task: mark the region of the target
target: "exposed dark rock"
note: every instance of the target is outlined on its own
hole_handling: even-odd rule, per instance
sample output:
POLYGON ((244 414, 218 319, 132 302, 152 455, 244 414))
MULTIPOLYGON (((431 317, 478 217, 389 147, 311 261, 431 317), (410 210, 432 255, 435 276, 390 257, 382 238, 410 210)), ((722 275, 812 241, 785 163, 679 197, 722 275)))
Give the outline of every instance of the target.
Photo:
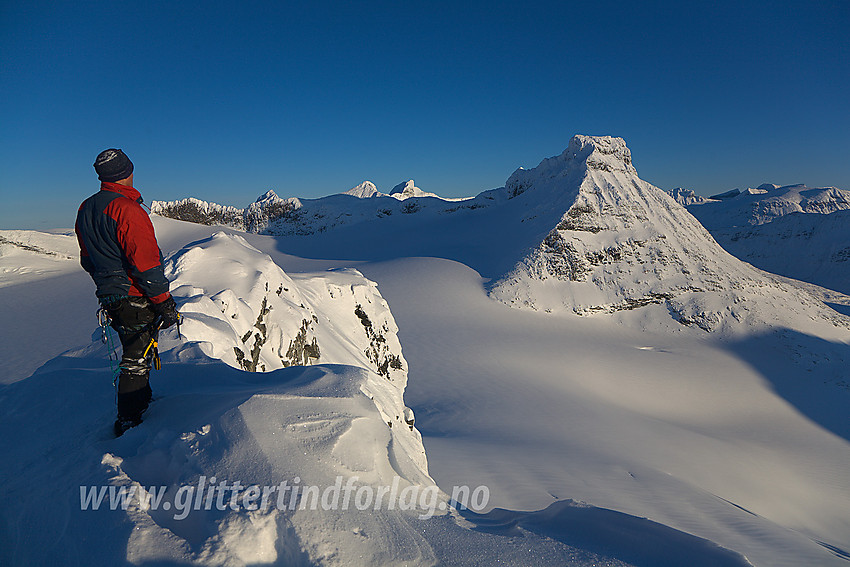
POLYGON ((292 340, 286 353, 286 359, 282 359, 283 365, 286 367, 294 365, 309 365, 312 359, 319 359, 321 355, 315 335, 311 342, 307 342, 307 337, 311 324, 310 322, 304 319, 298 332, 292 340))
POLYGON ((361 304, 357 304, 354 313, 359 319, 364 328, 366 334, 370 341, 370 344, 364 352, 368 360, 374 364, 379 375, 391 380, 389 369, 401 370, 403 367, 400 357, 390 351, 384 334, 390 331, 385 325, 376 331, 372 322, 366 313, 363 309, 361 304))

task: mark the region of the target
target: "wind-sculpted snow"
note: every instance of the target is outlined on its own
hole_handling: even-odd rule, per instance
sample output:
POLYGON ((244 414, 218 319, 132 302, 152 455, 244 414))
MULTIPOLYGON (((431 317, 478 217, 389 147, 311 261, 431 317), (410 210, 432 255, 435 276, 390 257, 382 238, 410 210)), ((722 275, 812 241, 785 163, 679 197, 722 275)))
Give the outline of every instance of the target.
POLYGON ((407 367, 397 335, 398 330, 387 305, 372 282, 353 269, 301 274, 294 279, 288 275, 267 255, 254 248, 241 236, 218 232, 207 239, 186 246, 169 257, 166 263, 166 274, 172 282, 172 292, 184 317, 182 329, 186 339, 171 356, 176 360, 184 360, 201 354, 244 370, 265 372, 291 366, 327 363, 346 364, 370 369, 372 378, 365 382, 364 389, 375 401, 389 427, 396 427, 396 442, 407 451, 425 475, 427 468, 420 436, 413 426, 412 411, 404 406, 403 395, 407 380, 407 367))
POLYGON ((432 546, 413 528, 418 516, 446 514, 446 496, 430 480, 422 440, 402 399, 408 375, 393 317, 374 284, 352 268, 290 277, 268 257, 239 236, 220 232, 185 246, 169 256, 166 269, 184 319, 180 338, 173 327, 159 337, 164 370, 152 374, 155 400, 143 423, 116 441, 108 428, 115 408, 106 348, 94 332, 92 345, 71 351, 1 396, 4 432, 21 431, 28 441, 3 449, 4 463, 15 464, 17 475, 3 466, 2 498, 19 500, 0 521, 0 564, 39 564, 50 560, 66 564, 139 564, 162 561, 228 565, 271 563, 285 565, 434 564, 432 546), (353 492, 344 504, 312 504, 310 494, 273 496, 262 509, 232 505, 248 487, 280 487, 282 481, 331 494, 336 483, 350 483, 356 490, 366 487, 374 499, 367 509, 356 506, 353 492), (225 506, 189 506, 180 495, 193 486, 201 502, 202 486, 218 482, 230 487, 225 506), (125 506, 109 510, 109 496, 98 511, 83 507, 83 491, 124 490, 125 506), (43 514, 74 518, 72 530, 60 529, 43 514), (151 507, 144 490, 160 490, 162 501, 151 507), (26 502, 24 496, 34 484, 44 489, 26 502), (34 455, 51 454, 52 465, 43 466, 34 455), (24 529, 32 547, 11 534, 24 529), (84 542, 94 534, 105 541, 89 547, 84 542), (385 488, 395 492, 385 494, 379 506, 376 494, 385 488), (47 406, 32 402, 46 395, 47 406))
MULTIPOLYGON (((560 526, 571 516, 593 517, 595 507, 570 503, 555 513, 520 514, 516 533, 494 532, 491 517, 462 519, 447 511, 448 497, 429 477, 421 440, 402 398, 407 380, 407 363, 402 356, 394 319, 374 284, 352 269, 290 275, 241 236, 219 232, 206 236, 198 227, 194 241, 168 255, 167 270, 185 320, 179 337, 173 327, 160 335, 163 368, 151 375, 155 398, 142 424, 115 440, 110 429, 114 413, 113 377, 99 330, 92 333, 92 342, 44 362, 33 376, 0 389, 0 481, 0 497, 6 503, 0 511, 0 564, 9 565, 344 565, 524 564, 628 566, 627 557, 669 557, 640 540, 666 541, 680 552, 720 565, 748 565, 746 559, 707 541, 635 516, 619 515, 618 536, 612 538, 603 522, 590 522, 579 540, 560 526)), ((92 295, 90 287, 73 290, 73 303, 92 295)), ((180 235, 185 227, 173 223, 164 226, 180 235)), ((161 242, 171 237, 159 222, 161 242)), ((29 242, 50 240, 29 234, 29 242)))

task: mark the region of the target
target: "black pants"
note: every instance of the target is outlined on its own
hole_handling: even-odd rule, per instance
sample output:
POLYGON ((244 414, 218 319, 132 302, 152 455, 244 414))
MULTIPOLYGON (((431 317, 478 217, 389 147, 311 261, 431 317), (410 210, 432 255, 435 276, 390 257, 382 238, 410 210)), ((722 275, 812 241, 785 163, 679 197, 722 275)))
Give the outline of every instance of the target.
POLYGON ((106 307, 111 319, 111 325, 118 333, 123 349, 117 388, 118 396, 118 418, 138 420, 147 408, 152 396, 149 379, 154 353, 153 348, 147 349, 157 332, 150 328, 156 316, 147 298, 126 297, 106 307))

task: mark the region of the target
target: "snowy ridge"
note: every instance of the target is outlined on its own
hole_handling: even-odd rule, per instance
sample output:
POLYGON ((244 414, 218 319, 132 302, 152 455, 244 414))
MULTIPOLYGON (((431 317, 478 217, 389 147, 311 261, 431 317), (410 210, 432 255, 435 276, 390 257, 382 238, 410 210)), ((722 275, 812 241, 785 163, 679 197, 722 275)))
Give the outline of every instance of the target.
POLYGON ((45 520, 5 515, 0 525, 0 540, 15 543, 0 550, 0 563, 34 564, 57 559, 50 545, 60 537, 63 546, 87 540, 84 533, 96 533, 106 539, 80 557, 67 550, 58 554, 71 564, 113 564, 118 556, 132 563, 163 562, 232 565, 271 563, 290 565, 435 564, 432 546, 411 526, 421 514, 445 515, 446 497, 428 475, 424 447, 411 410, 404 405, 407 370, 394 319, 375 284, 353 269, 298 274, 294 279, 242 237, 220 231, 171 253, 165 263, 173 293, 185 318, 180 339, 172 327, 159 338, 164 370, 152 374, 156 399, 142 424, 115 441, 107 428, 114 409, 106 349, 97 330, 90 345, 68 352, 0 396, 3 431, 23 429, 34 394, 51 385, 50 409, 25 443, 3 448, 4 462, 16 466, 18 475, 5 470, 2 494, 22 496, 34 484, 52 488, 30 496, 28 506, 73 515, 71 526, 58 535, 45 520), (176 517, 180 490, 216 479, 269 488, 284 480, 325 491, 343 479, 376 493, 384 487, 394 487, 397 494, 424 493, 435 508, 428 512, 418 504, 389 506, 388 495, 380 508, 316 508, 308 495, 272 497, 270 506, 255 510, 232 506, 193 509, 185 517, 176 517), (124 490, 130 496, 124 509, 94 511, 81 509, 79 487, 92 485, 124 490), (57 470, 27 456, 33 445, 53 453, 64 468, 59 484, 50 482, 57 470), (167 486, 159 508, 150 508, 144 490, 167 486), (31 547, 10 537, 11 526, 28 531, 31 547), (56 490, 62 495, 59 503, 47 504, 56 490))
POLYGON ((281 198, 271 189, 245 209, 210 203, 193 198, 170 202, 153 201, 151 205, 152 213, 169 218, 202 224, 227 226, 253 233, 276 235, 311 235, 339 227, 377 219, 384 219, 394 215, 409 215, 422 212, 426 215, 457 211, 463 207, 454 203, 469 200, 465 198, 444 198, 416 187, 412 179, 394 187, 390 194, 381 193, 372 182, 366 181, 343 193, 315 199, 281 198))
POLYGON ((718 243, 735 256, 761 269, 846 293, 850 292, 850 264, 846 258, 850 252, 850 235, 847 222, 850 206, 850 192, 831 187, 810 189, 804 185, 780 186, 773 184, 764 184, 755 189, 735 190, 722 194, 723 200, 691 199, 683 193, 670 193, 682 204, 709 230, 718 243))
POLYGON ((825 328, 843 328, 845 339, 849 323, 817 300, 742 263, 723 250, 696 219, 666 193, 639 178, 631 162, 630 153, 620 138, 576 136, 562 155, 543 160, 537 168, 517 171, 505 184, 510 195, 540 202, 569 202, 566 212, 541 242, 506 275, 492 286, 491 296, 513 306, 553 312, 571 312, 584 315, 625 311, 656 305, 683 326, 696 326, 708 331, 730 331, 742 324, 749 326, 772 324, 794 326, 813 319, 825 328))
POLYGON ((314 274, 300 274, 295 281, 269 258, 238 235, 217 232, 208 239, 185 247, 169 257, 165 272, 172 282, 172 292, 183 314, 186 339, 171 356, 178 362, 207 357, 221 360, 230 366, 253 372, 266 372, 295 365, 344 364, 371 369, 370 378, 363 386, 364 392, 374 399, 390 428, 395 425, 399 441, 426 477, 427 467, 420 436, 413 426, 413 412, 403 404, 403 394, 407 381, 407 367, 397 335, 398 330, 387 305, 374 284, 353 269, 314 274))
POLYGON ((245 209, 240 209, 235 207, 206 202, 192 197, 176 201, 152 201, 151 206, 151 212, 165 217, 206 225, 216 225, 227 226, 251 232, 261 232, 272 222, 280 218, 285 217, 302 207, 301 201, 296 198, 281 199, 273 190, 269 190, 245 209))
MULTIPOLYGON (((309 256, 319 241, 334 254, 355 259, 413 255, 446 257, 463 261, 494 281, 490 286, 491 296, 513 306, 583 315, 614 314, 621 322, 625 311, 641 310, 627 319, 640 325, 673 323, 672 329, 689 326, 707 331, 730 331, 741 326, 793 325, 810 318, 830 327, 845 327, 845 320, 809 295, 745 265, 720 248, 703 226, 670 196, 639 178, 629 149, 621 138, 577 135, 560 155, 542 160, 534 169, 517 169, 501 187, 455 204, 422 193, 411 180, 397 186, 389 196, 379 193, 372 183, 364 183, 346 193, 302 202, 278 216, 267 215, 268 223, 255 222, 251 231, 291 238, 283 246, 309 256)), ((691 206, 694 210, 752 199, 769 198, 760 215, 796 207, 827 209, 842 206, 837 190, 807 191, 800 187, 778 188, 766 185, 751 191, 730 193, 726 200, 691 206), (777 204, 782 194, 789 198, 777 204)), ((271 192, 256 203, 259 210, 265 201, 278 202, 271 192)), ((695 197, 682 190, 677 197, 695 202, 695 197)))
POLYGON ((755 226, 768 223, 779 217, 796 212, 827 214, 835 211, 850 209, 850 191, 833 187, 817 188, 810 188, 802 184, 783 186, 764 184, 755 189, 733 190, 700 202, 682 203, 689 207, 689 211, 710 231, 722 228, 755 226))

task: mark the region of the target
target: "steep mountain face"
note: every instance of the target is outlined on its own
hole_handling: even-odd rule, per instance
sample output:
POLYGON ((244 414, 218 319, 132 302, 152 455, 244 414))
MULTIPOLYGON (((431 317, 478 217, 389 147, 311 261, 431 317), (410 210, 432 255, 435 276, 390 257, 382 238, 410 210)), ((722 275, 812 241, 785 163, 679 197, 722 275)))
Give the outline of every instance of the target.
POLYGON ((538 245, 491 287, 491 296, 513 306, 551 312, 573 312, 581 315, 622 312, 655 305, 645 313, 669 313, 673 320, 685 326, 697 326, 707 331, 732 330, 741 325, 760 325, 767 321, 793 327, 801 320, 815 320, 825 328, 836 326, 846 327, 847 323, 813 298, 743 264, 720 247, 698 221, 665 192, 638 178, 629 150, 621 138, 576 136, 562 155, 547 159, 534 169, 516 171, 506 183, 508 194, 539 202, 569 201, 566 212, 538 245))

